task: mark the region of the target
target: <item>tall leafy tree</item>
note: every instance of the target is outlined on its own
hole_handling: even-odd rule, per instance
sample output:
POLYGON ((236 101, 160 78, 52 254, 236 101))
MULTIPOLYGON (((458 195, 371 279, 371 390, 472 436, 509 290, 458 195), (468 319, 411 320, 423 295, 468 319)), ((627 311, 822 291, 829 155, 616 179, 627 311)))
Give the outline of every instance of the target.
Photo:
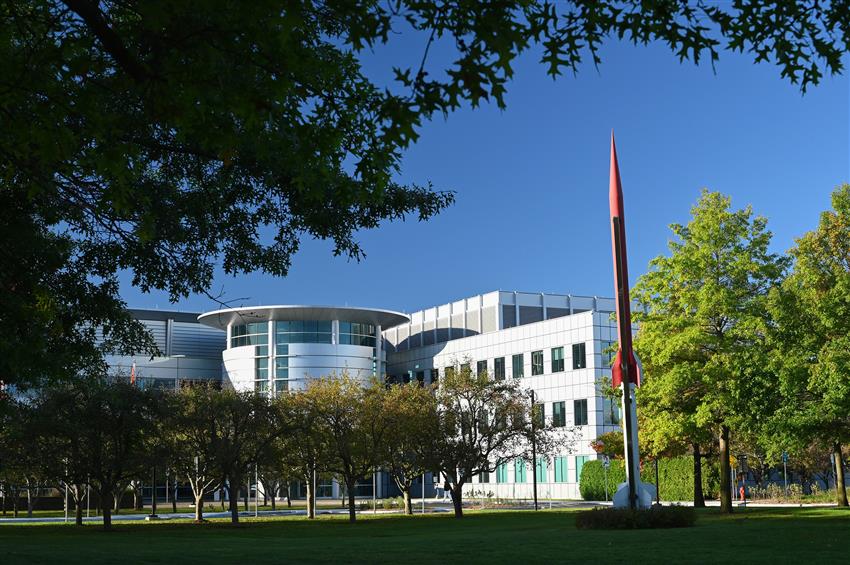
POLYGON ((767 293, 780 283, 788 263, 787 258, 769 252, 770 235, 764 217, 754 216, 750 207, 733 211, 729 197, 704 190, 687 225, 674 224, 670 227, 676 239, 669 242, 670 255, 657 257, 651 261, 649 271, 638 280, 633 296, 643 307, 636 310, 635 318, 640 324, 636 347, 644 364, 647 388, 653 392, 642 396, 647 410, 658 417, 674 420, 673 436, 682 432, 698 443, 706 429, 716 436, 720 457, 722 511, 731 512, 730 427, 746 424, 748 415, 759 412, 759 398, 753 394, 754 383, 767 381, 762 369, 766 365, 767 293))
POLYGON ((339 377, 335 376, 311 381, 303 394, 310 405, 324 436, 323 442, 326 447, 326 458, 321 467, 337 475, 345 485, 348 497, 349 521, 356 522, 356 509, 355 504, 356 484, 377 471, 386 438, 392 432, 383 407, 384 388, 375 381, 365 388, 358 380, 344 374, 339 377))
POLYGON ((841 446, 850 442, 850 314, 850 185, 844 184, 832 193, 832 210, 822 213, 818 227, 797 239, 791 253, 795 260, 794 270, 781 288, 773 294, 771 303, 776 321, 776 350, 784 402, 773 421, 773 431, 781 441, 773 444, 784 450, 806 448, 810 442, 817 442, 831 451, 836 474, 837 502, 840 506, 848 506, 841 446))
POLYGON ((116 272, 129 269, 141 290, 164 289, 174 300, 191 292, 208 293, 216 264, 229 273, 261 271, 284 276, 303 236, 332 240, 335 253, 357 258, 364 255, 355 233, 407 215, 427 220, 452 202, 452 194, 395 182, 403 154, 429 118, 490 100, 503 108, 514 62, 521 53, 539 48, 543 65, 552 76, 578 69, 585 58, 600 64, 600 47, 614 35, 636 44, 664 42, 679 59, 716 61, 722 49, 751 52, 756 61, 775 61, 784 76, 806 88, 827 73, 841 72, 850 16, 845 2, 736 1, 730 4, 618 0, 563 2, 540 0, 489 3, 398 0, 227 3, 222 1, 179 3, 165 1, 25 0, 0 5, 0 224, 4 237, 27 244, 4 252, 0 282, 0 320, 30 331, 8 333, 9 368, 0 354, 0 378, 10 383, 49 373, 62 376, 55 364, 72 367, 89 352, 65 347, 52 350, 46 340, 93 343, 85 328, 128 325, 117 293, 116 272), (360 66, 371 50, 391 43, 398 29, 422 39, 422 53, 411 64, 392 69, 392 85, 375 82, 360 66), (434 43, 446 43, 449 61, 439 65, 428 57, 434 43), (90 283, 98 293, 94 302, 84 289, 90 283))
MULTIPOLYGON (((289 430, 288 423, 280 420, 268 399, 263 395, 252 392, 238 392, 232 389, 217 390, 211 387, 194 387, 183 391, 176 397, 175 440, 180 444, 177 461, 192 484, 197 502, 201 502, 203 494, 214 482, 219 481, 226 486, 232 523, 239 523, 238 500, 241 489, 247 485, 249 469, 264 455, 264 451, 275 439, 289 430), (194 470, 194 457, 198 457, 199 468, 194 470)), ((201 520, 202 516, 196 506, 196 519, 201 520)))
POLYGON ((402 493, 404 501, 404 512, 409 515, 413 513, 411 501, 411 489, 416 478, 423 477, 425 473, 431 471, 428 455, 431 451, 430 447, 439 433, 437 404, 434 391, 415 383, 390 386, 384 396, 384 412, 391 430, 383 444, 382 463, 402 493))
POLYGON ((501 464, 523 459, 532 462, 532 437, 536 445, 538 458, 546 457, 556 451, 572 450, 574 429, 553 428, 550 422, 543 422, 537 413, 533 418, 530 394, 517 380, 499 381, 490 380, 487 374, 472 371, 469 360, 447 371, 437 390, 438 433, 428 445, 432 451, 430 455, 432 466, 442 473, 451 496, 456 519, 463 517, 463 487, 483 472, 493 472, 501 464))
POLYGON ((33 423, 42 435, 40 442, 51 447, 44 454, 53 458, 52 463, 68 484, 78 485, 87 481, 99 498, 103 516, 103 529, 111 530, 111 512, 115 498, 138 473, 139 469, 149 465, 156 456, 164 403, 156 390, 141 390, 125 380, 91 376, 43 389, 34 403, 35 414, 33 423))
POLYGON ((285 475, 291 474, 305 485, 307 504, 307 517, 312 520, 316 515, 316 502, 315 481, 319 472, 323 470, 322 465, 328 462, 329 436, 317 411, 317 404, 312 401, 310 395, 297 392, 280 396, 275 400, 276 411, 285 415, 291 426, 292 432, 279 436, 275 441, 275 451, 282 454, 285 459, 280 465, 285 475))

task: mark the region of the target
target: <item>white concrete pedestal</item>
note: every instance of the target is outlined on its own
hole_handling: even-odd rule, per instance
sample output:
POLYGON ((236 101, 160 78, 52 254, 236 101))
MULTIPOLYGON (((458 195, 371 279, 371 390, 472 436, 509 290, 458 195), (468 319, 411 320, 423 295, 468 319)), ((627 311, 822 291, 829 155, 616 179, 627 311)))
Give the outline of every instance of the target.
MULTIPOLYGON (((637 502, 638 508, 648 508, 652 506, 656 495, 656 488, 654 484, 648 483, 644 483, 638 480, 635 485, 637 492, 637 502)), ((625 508, 629 507, 628 492, 628 482, 624 482, 619 484, 616 492, 613 498, 613 506, 616 508, 625 508)))

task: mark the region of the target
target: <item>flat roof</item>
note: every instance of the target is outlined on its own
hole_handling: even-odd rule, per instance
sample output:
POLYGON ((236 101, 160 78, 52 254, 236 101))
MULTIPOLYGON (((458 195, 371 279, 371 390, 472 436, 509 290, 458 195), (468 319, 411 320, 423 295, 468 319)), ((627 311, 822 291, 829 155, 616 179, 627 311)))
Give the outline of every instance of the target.
POLYGON ((198 316, 196 320, 205 325, 219 329, 225 329, 230 324, 243 324, 274 320, 337 320, 366 323, 380 325, 382 330, 396 326, 410 321, 409 316, 403 313, 387 310, 368 308, 328 306, 289 305, 276 305, 270 306, 243 307, 219 310, 204 313, 198 316))

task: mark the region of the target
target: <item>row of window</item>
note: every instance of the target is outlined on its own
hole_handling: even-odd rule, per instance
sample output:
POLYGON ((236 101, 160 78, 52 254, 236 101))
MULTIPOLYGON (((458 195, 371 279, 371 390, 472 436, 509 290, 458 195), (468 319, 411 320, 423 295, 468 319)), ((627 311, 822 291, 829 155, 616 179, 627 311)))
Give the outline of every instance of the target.
MULTIPOLYGON (((572 344, 572 366, 574 370, 586 368, 586 344, 582 343, 572 344)), ((550 349, 551 372, 563 372, 565 368, 564 346, 550 349)), ((544 350, 531 351, 531 377, 544 374, 544 350)), ((524 378, 524 373, 525 360, 524 353, 512 355, 512 378, 524 378)), ((494 380, 502 380, 506 378, 504 357, 494 358, 493 371, 494 380)), ((477 373, 481 374, 487 371, 487 361, 477 361, 477 373)))
MULTIPOLYGON (((295 320, 297 321, 278 321, 274 322, 275 340, 278 345, 294 343, 320 343, 329 344, 333 343, 332 321, 324 321, 295 320)), ((375 347, 376 343, 376 327, 372 324, 353 322, 339 321, 339 344, 375 347)), ((267 344, 268 332, 268 326, 266 322, 231 326, 231 347, 267 344)))
MULTIPOLYGON (((558 456, 553 459, 553 476, 551 482, 560 483, 568 483, 568 458, 564 456, 558 456)), ((528 482, 527 467, 526 461, 522 459, 515 459, 514 464, 514 483, 520 484, 528 482)), ((535 466, 535 472, 537 483, 549 483, 548 462, 543 458, 537 458, 535 466)), ((583 466, 590 458, 589 456, 574 456, 573 482, 579 482, 583 466)), ((495 476, 495 482, 499 484, 508 483, 508 463, 502 463, 496 467, 495 476)), ((479 483, 490 483, 490 472, 482 472, 479 478, 479 483)))

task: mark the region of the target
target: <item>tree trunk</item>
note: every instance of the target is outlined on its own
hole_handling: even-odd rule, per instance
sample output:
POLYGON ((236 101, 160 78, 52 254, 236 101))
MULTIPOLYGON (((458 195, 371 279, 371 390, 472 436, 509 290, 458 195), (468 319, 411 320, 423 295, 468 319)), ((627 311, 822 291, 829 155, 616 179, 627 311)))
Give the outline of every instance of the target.
POLYGON ((835 443, 833 447, 833 457, 836 473, 836 485, 837 505, 841 507, 847 507, 848 503, 843 465, 843 461, 841 449, 841 445, 839 443, 835 443))
POLYGON ((138 480, 133 482, 134 510, 143 510, 143 501, 141 495, 141 487, 138 480))
POLYGON ((249 509, 250 486, 250 485, 251 484, 248 484, 244 493, 243 502, 244 502, 244 506, 246 513, 249 509))
POLYGON ((348 497, 349 519, 350 522, 356 522, 355 496, 355 481, 351 481, 346 483, 348 490, 348 497))
POLYGON ((462 491, 462 484, 459 484, 453 487, 450 487, 450 492, 454 509, 455 518, 463 518, 462 491))
POLYGON ((275 486, 272 491, 271 496, 271 508, 273 512, 276 508, 276 498, 278 494, 279 490, 279 485, 275 485, 275 486))
POLYGON ((203 492, 195 495, 195 523, 200 523, 204 522, 203 515, 203 492))
POLYGON ((110 492, 105 489, 100 498, 103 514, 103 531, 110 531, 112 526, 111 505, 112 500, 115 496, 110 492))
POLYGON ((287 482, 286 485, 286 492, 287 508, 291 508, 292 504, 291 503, 291 483, 287 482))
POLYGON ((174 480, 173 485, 174 489, 172 491, 172 509, 173 513, 177 514, 177 491, 178 493, 176 474, 174 480))
POLYGON ((700 447, 698 443, 693 443, 694 473, 694 495, 693 506, 699 508, 705 508, 705 500, 702 485, 702 471, 700 447))
POLYGON ((230 481, 227 486, 230 514, 231 512, 231 522, 236 525, 239 521, 238 508, 238 502, 239 488, 238 484, 234 484, 234 482, 230 481))
POLYGON ((412 515, 413 511, 411 497, 411 485, 406 485, 406 489, 403 489, 404 509, 404 513, 407 515, 412 515))
POLYGON ((307 515, 308 519, 313 519, 316 517, 315 508, 315 501, 312 482, 311 480, 306 480, 307 515))
POLYGON ((27 517, 32 519, 33 507, 32 487, 29 477, 26 482, 27 486, 27 517))
POLYGON ((79 497, 75 497, 75 526, 83 526, 83 510, 81 497, 77 496, 79 497))
POLYGON ((720 491, 721 513, 733 513, 731 487, 732 489, 729 444, 729 428, 724 425, 721 429, 719 440, 720 468, 720 491))

